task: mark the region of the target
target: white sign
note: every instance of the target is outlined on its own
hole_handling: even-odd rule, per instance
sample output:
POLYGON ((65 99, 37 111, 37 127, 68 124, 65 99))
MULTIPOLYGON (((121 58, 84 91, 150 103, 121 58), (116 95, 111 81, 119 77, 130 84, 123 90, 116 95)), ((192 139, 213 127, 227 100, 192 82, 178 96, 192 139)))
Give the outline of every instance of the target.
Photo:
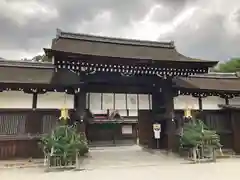
POLYGON ((123 125, 122 128, 122 134, 132 134, 132 125, 123 125))
POLYGON ((154 124, 153 125, 153 130, 157 130, 161 131, 161 124, 157 123, 156 123, 154 124))
POLYGON ((160 131, 154 131, 154 138, 156 139, 160 139, 160 131))
POLYGON ((153 123, 153 127, 154 137, 156 139, 160 139, 161 128, 161 124, 155 123, 154 125, 153 123))

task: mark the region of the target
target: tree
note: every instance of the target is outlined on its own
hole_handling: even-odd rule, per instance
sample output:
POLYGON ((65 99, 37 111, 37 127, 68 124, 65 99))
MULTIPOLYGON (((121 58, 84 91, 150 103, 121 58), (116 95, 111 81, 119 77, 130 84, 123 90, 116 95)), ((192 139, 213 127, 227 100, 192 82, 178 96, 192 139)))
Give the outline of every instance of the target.
POLYGON ((42 54, 44 55, 37 55, 35 56, 31 59, 24 58, 23 61, 27 61, 42 62, 51 62, 51 58, 50 60, 46 55, 42 54))
POLYGON ((51 133, 46 135, 42 137, 40 142, 39 144, 43 150, 44 155, 48 157, 49 158, 50 166, 65 166, 70 165, 68 164, 72 162, 77 163, 75 159, 79 157, 77 156, 84 156, 87 152, 88 154, 88 147, 87 140, 84 134, 77 132, 77 128, 75 124, 74 126, 65 125, 65 122, 61 122, 51 133), (54 161, 58 159, 60 164, 55 164, 58 162, 54 161))
POLYGON ((240 58, 234 58, 224 63, 219 64, 218 67, 215 68, 215 71, 218 72, 239 72, 240 70, 240 58))

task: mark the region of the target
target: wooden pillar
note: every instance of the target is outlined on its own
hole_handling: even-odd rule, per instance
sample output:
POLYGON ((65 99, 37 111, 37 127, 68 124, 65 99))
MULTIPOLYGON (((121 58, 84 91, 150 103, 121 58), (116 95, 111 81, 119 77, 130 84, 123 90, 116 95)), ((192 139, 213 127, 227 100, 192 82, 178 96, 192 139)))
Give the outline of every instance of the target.
POLYGON ((173 119, 174 115, 174 105, 173 101, 174 93, 171 85, 171 80, 164 80, 163 84, 159 85, 160 86, 155 85, 152 95, 152 105, 153 117, 155 122, 159 122, 162 126, 162 129, 160 143, 160 148, 162 148, 166 149, 170 151, 174 148, 175 134, 175 127, 173 119))
MULTIPOLYGON (((153 126, 153 123, 160 123, 162 127, 162 130, 160 136, 161 136, 160 140, 155 140, 153 136, 152 141, 153 142, 149 142, 149 147, 152 148, 157 148, 157 141, 159 141, 159 148, 161 149, 165 149, 166 147, 165 139, 166 133, 165 122, 164 118, 165 110, 165 105, 162 92, 162 88, 160 86, 156 85, 154 85, 152 93, 152 115, 153 113, 152 119, 153 120, 148 122, 151 123, 151 127, 153 126)), ((151 131, 153 131, 152 128, 151 129, 151 131)))
POLYGON ((166 131, 167 149, 168 151, 172 151, 175 147, 174 147, 176 143, 175 142, 175 131, 174 116, 174 92, 172 88, 172 84, 171 81, 167 81, 167 83, 163 90, 165 105, 166 109, 165 113, 166 121, 166 131))
POLYGON ((34 110, 37 108, 37 92, 34 92, 32 97, 33 97, 32 100, 32 109, 29 110, 26 121, 25 128, 25 132, 31 134, 41 134, 42 132, 42 121, 40 113, 34 110))
POLYGON ((37 93, 33 93, 32 107, 34 109, 38 108, 37 107, 37 96, 38 98, 37 93))
POLYGON ((227 97, 225 97, 225 105, 229 105, 229 98, 227 97))
POLYGON ((83 121, 83 118, 86 107, 86 93, 83 88, 82 90, 81 88, 80 92, 76 93, 74 96, 74 108, 75 108, 77 112, 80 117, 80 119, 82 122, 79 123, 79 131, 81 132, 85 132, 85 123, 83 121))
POLYGON ((199 110, 202 111, 203 109, 202 97, 198 97, 199 110))

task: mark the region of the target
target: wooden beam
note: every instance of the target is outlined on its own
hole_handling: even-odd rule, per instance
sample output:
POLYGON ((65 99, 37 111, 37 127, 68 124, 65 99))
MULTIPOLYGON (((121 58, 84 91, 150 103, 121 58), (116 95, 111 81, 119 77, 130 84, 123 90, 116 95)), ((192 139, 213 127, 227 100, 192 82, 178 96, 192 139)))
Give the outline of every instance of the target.
POLYGON ((225 104, 228 105, 229 105, 229 98, 227 97, 225 97, 225 104))
POLYGON ((37 93, 33 93, 32 107, 32 109, 36 109, 37 107, 37 102, 38 94, 37 93))
POLYGON ((198 97, 199 110, 202 111, 203 109, 202 97, 198 97))
POLYGON ((78 107, 79 102, 78 101, 78 93, 75 93, 74 96, 74 109, 77 109, 78 107))

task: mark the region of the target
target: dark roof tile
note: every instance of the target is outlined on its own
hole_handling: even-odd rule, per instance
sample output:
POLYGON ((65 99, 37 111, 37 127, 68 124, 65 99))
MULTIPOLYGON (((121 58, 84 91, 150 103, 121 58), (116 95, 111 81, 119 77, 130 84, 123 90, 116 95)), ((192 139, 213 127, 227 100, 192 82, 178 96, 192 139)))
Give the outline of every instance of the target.
POLYGON ((26 64, 20 64, 22 63, 15 64, 17 63, 13 64, 10 61, 8 65, 5 61, 4 65, 0 63, 0 83, 13 84, 32 84, 53 85, 68 86, 75 85, 79 85, 80 83, 80 77, 76 74, 73 72, 66 70, 57 70, 59 71, 55 72, 53 66, 51 65, 44 66, 40 66, 36 64, 34 66, 32 63, 26 64))
POLYGON ((51 49, 55 51, 60 51, 69 53, 73 53, 85 55, 101 56, 106 57, 112 57, 130 59, 142 59, 146 60, 167 61, 197 62, 212 62, 214 65, 218 62, 209 61, 205 61, 197 59, 187 57, 181 54, 176 50, 173 42, 144 41, 138 40, 126 39, 97 36, 82 34, 63 32, 59 29, 57 32, 57 37, 53 40, 51 49))
POLYGON ((49 84, 54 73, 54 69, 44 68, 22 67, 4 66, 1 66, 0 69, 0 82, 3 83, 24 83, 43 84, 49 84))
POLYGON ((175 79, 174 80, 175 84, 179 87, 186 88, 195 89, 208 90, 227 91, 233 91, 240 92, 240 78, 235 74, 207 74, 203 75, 199 75, 187 77, 178 77, 175 79))

